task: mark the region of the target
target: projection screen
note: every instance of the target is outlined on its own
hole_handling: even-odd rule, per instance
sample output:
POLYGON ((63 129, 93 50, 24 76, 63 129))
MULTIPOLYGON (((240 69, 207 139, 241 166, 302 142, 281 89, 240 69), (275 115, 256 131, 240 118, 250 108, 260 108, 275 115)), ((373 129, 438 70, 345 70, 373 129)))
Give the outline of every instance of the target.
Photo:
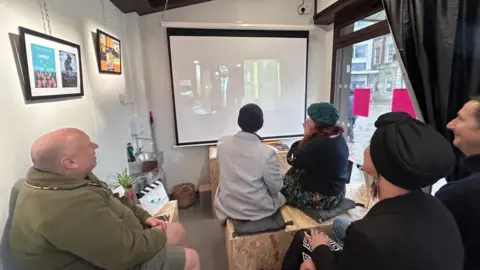
POLYGON ((197 29, 167 28, 173 103, 177 145, 189 145, 215 143, 221 136, 232 135, 239 131, 237 123, 238 111, 244 104, 255 103, 261 107, 264 113, 264 126, 257 134, 265 139, 283 138, 301 136, 303 132, 302 124, 305 118, 308 49, 308 31, 278 31, 197 29))

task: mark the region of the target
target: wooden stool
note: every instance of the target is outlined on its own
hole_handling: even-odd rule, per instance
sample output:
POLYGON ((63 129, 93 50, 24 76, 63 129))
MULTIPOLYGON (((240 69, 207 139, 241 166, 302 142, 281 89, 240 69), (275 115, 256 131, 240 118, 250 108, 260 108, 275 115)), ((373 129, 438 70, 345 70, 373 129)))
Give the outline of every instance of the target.
POLYGON ((332 221, 324 222, 320 224, 315 221, 298 209, 290 206, 283 206, 281 212, 286 222, 293 221, 293 225, 287 227, 283 230, 275 232, 263 233, 247 236, 241 236, 233 237, 232 234, 234 232, 233 223, 228 219, 226 229, 226 245, 229 268, 229 270, 258 270, 262 269, 267 270, 275 270, 280 269, 285 254, 292 241, 294 236, 299 230, 316 228, 327 233, 331 228, 332 221))
MULTIPOLYGON (((287 227, 283 230, 275 232, 257 234, 249 236, 243 236, 233 237, 232 234, 234 230, 232 222, 228 219, 226 229, 226 247, 229 266, 229 270, 273 270, 280 269, 286 252, 291 243, 295 234, 300 230, 314 228, 325 233, 330 234, 334 218, 320 223, 318 223, 298 209, 291 206, 285 206, 280 209, 285 222, 294 221, 293 225, 287 227)), ((351 184, 347 186, 347 192, 346 197, 352 199, 357 202, 362 202, 371 207, 375 204, 364 184, 351 184)), ((363 208, 357 207, 340 216, 348 218, 352 220, 359 220, 368 212, 368 208, 363 208)))
POLYGON ((215 219, 216 216, 214 208, 214 201, 217 188, 219 184, 219 167, 217 157, 217 148, 216 146, 212 146, 210 147, 209 148, 209 177, 211 188, 211 202, 212 214, 215 219))
POLYGON ((178 204, 176 200, 172 200, 166 203, 154 216, 156 217, 168 214, 170 217, 169 222, 179 222, 178 208, 178 204))

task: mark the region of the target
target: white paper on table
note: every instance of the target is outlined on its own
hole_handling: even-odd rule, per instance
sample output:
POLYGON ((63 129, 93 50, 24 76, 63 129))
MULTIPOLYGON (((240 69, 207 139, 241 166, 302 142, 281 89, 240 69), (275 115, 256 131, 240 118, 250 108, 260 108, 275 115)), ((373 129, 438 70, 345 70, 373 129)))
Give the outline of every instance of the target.
POLYGON ((150 215, 154 215, 159 212, 162 208, 169 200, 168 196, 165 189, 163 185, 160 181, 156 181, 156 182, 149 186, 148 187, 153 189, 145 195, 139 200, 143 209, 147 211, 150 215))

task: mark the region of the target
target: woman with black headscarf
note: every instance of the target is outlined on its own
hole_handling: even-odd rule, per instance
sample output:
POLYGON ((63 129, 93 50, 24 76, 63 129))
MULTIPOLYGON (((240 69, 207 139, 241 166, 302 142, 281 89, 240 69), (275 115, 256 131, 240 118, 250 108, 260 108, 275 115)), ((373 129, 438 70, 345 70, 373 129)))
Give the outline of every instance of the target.
POLYGON ((402 112, 386 113, 379 117, 375 124, 377 129, 364 153, 364 171, 375 178, 373 190, 379 201, 362 220, 354 222, 348 227, 344 241, 343 251, 332 252, 329 237, 322 233, 314 231, 298 233, 286 255, 282 269, 321 270, 373 269, 380 270, 461 270, 463 266, 463 248, 458 229, 453 218, 446 208, 432 196, 421 191, 422 188, 430 186, 448 174, 454 168, 455 160, 451 144, 432 128, 402 112), (303 260, 301 254, 306 252, 302 242, 307 233, 308 255, 312 258, 303 260))

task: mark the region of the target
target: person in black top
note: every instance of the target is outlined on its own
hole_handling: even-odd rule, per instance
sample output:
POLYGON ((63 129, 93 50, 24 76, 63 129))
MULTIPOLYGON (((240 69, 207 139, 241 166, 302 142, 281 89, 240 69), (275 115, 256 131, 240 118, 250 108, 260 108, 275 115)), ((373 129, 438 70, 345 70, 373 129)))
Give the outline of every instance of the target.
POLYGON ((466 156, 462 163, 471 174, 467 177, 460 180, 451 182, 441 188, 435 195, 452 213, 458 225, 462 237, 465 250, 465 260, 464 269, 469 270, 480 269, 480 102, 476 101, 469 101, 458 113, 458 117, 450 122, 447 127, 454 132, 455 138, 453 142, 455 146, 463 152, 466 156))
POLYGON ((284 187, 281 192, 286 196, 287 204, 295 206, 301 209, 330 209, 338 205, 343 199, 345 195, 345 186, 349 176, 348 169, 348 164, 349 150, 343 134, 343 128, 337 125, 339 117, 337 109, 333 104, 323 102, 310 105, 307 111, 309 117, 304 124, 304 135, 303 139, 294 143, 287 155, 287 161, 292 166, 286 174, 284 178, 284 187))
POLYGON ((434 129, 402 112, 392 112, 380 116, 375 124, 377 128, 371 140, 370 146, 365 149, 363 167, 365 172, 375 177, 373 195, 380 199, 362 220, 355 221, 348 227, 342 251, 333 251, 329 237, 320 232, 312 231, 305 241, 309 251, 303 246, 306 232, 302 231, 297 234, 285 257, 282 270, 350 270, 355 269, 370 270, 462 270, 463 264, 464 252, 459 231, 452 215, 438 200, 429 194, 422 192, 420 189, 431 185, 451 172, 455 164, 455 158, 451 144, 434 129), (304 256, 305 251, 310 258, 304 256))

